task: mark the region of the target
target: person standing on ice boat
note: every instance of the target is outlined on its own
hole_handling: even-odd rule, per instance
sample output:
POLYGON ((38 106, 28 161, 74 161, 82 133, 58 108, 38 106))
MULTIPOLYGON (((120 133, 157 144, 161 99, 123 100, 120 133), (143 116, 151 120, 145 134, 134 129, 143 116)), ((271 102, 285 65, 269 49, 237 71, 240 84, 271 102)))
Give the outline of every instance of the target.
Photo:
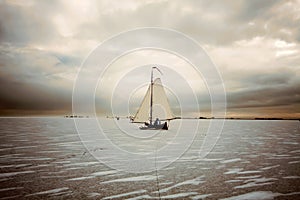
POLYGON ((155 123, 154 121, 154 125, 160 125, 160 121, 159 118, 156 118, 155 123))

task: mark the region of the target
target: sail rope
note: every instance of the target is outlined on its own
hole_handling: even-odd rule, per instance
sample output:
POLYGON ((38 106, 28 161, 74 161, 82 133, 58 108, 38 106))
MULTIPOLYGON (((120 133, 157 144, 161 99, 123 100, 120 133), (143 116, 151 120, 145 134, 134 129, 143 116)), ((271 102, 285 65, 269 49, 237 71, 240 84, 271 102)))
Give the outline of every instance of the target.
POLYGON ((156 179, 156 183, 158 194, 159 200, 161 200, 161 197, 159 184, 159 180, 157 166, 157 146, 155 149, 155 171, 156 179))

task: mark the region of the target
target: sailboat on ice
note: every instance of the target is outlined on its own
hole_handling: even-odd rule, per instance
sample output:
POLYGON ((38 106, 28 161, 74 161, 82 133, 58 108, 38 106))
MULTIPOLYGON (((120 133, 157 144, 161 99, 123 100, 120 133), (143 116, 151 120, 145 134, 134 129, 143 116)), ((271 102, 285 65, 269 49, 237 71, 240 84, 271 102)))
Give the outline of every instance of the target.
POLYGON ((156 67, 152 67, 151 76, 151 81, 145 96, 136 114, 131 121, 134 123, 144 123, 144 126, 138 127, 142 130, 157 130, 159 129, 168 130, 169 124, 168 125, 169 120, 175 119, 170 107, 165 91, 160 78, 153 79, 153 70, 155 69, 162 74, 162 72, 156 67))

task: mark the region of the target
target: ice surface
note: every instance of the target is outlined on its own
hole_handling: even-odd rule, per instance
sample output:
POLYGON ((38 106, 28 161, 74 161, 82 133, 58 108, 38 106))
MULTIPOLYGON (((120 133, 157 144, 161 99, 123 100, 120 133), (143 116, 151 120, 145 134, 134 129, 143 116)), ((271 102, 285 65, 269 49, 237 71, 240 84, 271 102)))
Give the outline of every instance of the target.
POLYGON ((220 161, 224 159, 220 158, 202 158, 204 159, 200 159, 200 161, 204 161, 208 162, 213 161, 220 161))
POLYGON ((252 192, 240 195, 227 198, 220 199, 223 200, 259 200, 268 200, 272 199, 280 194, 278 193, 274 193, 270 191, 254 191, 256 192, 252 192))
POLYGON ((18 199, 22 196, 20 195, 15 195, 11 196, 3 197, 1 198, 2 200, 9 199, 18 199))
POLYGON ((11 187, 9 188, 4 188, 0 189, 0 192, 8 191, 11 190, 16 190, 25 188, 23 187, 11 187))
POLYGON ((288 162, 288 164, 296 164, 300 163, 300 161, 292 161, 288 162))
MULTIPOLYGON (((162 189, 160 189, 160 192, 163 193, 168 191, 174 188, 179 187, 185 185, 198 185, 205 182, 204 179, 203 181, 204 176, 199 176, 201 177, 198 177, 194 179, 188 180, 181 182, 169 187, 162 189)), ((157 193, 157 192, 158 191, 154 192, 157 193)))
POLYGON ((85 177, 79 177, 68 179, 66 180, 69 181, 76 181, 90 179, 95 177, 91 176, 87 176, 85 177))
POLYGON ((108 171, 104 171, 92 173, 91 176, 95 176, 96 177, 97 176, 101 176, 113 174, 118 173, 118 171, 116 170, 112 170, 108 171))
POLYGON ((251 176, 243 176, 235 177, 238 179, 254 179, 262 176, 260 175, 255 175, 251 176))
POLYGON ((249 182, 251 183, 247 183, 243 185, 236 186, 234 187, 235 189, 246 188, 258 186, 269 185, 273 183, 269 182, 263 183, 249 182))
POLYGON ((149 195, 140 195, 142 196, 137 196, 132 198, 128 198, 125 200, 136 200, 151 199, 158 199, 149 195))
POLYGON ((282 177, 285 179, 300 179, 300 176, 284 176, 286 177, 282 177))
POLYGON ((228 180, 224 182, 229 183, 233 183, 238 182, 242 182, 244 180, 228 180))
POLYGON ((69 163, 64 165, 68 167, 74 166, 85 167, 92 165, 96 165, 100 163, 98 162, 80 162, 78 163, 69 163))
POLYGON ((161 195, 161 199, 172 199, 181 198, 197 194, 197 192, 188 192, 184 193, 178 193, 170 195, 162 196, 161 195))
POLYGON ((147 192, 146 190, 137 190, 139 191, 134 191, 126 193, 124 193, 116 195, 110 196, 103 198, 103 200, 110 199, 121 198, 132 195, 137 194, 139 194, 147 192))
POLYGON ((193 200, 201 200, 206 198, 207 197, 211 196, 213 194, 203 194, 201 195, 197 195, 190 198, 193 200))
POLYGON ((279 180, 275 178, 268 178, 262 177, 264 178, 252 178, 244 181, 245 184, 246 182, 246 184, 233 187, 237 189, 241 188, 245 188, 257 186, 260 186, 272 184, 274 183, 270 181, 272 181, 279 180))
POLYGON ((89 198, 93 198, 99 196, 100 194, 101 193, 92 192, 94 193, 89 193, 88 196, 89 198))
POLYGON ((0 168, 3 168, 1 169, 6 168, 19 168, 33 165, 31 164, 19 164, 15 165, 1 165, 0 168))
POLYGON ((243 170, 243 168, 231 168, 233 169, 228 169, 228 171, 226 172, 223 173, 225 174, 235 174, 243 170))
POLYGON ((262 168, 260 169, 263 170, 267 170, 279 167, 281 165, 273 165, 275 166, 270 166, 262 168))
MULTIPOLYGON (((300 161, 300 150, 296 143, 300 142, 299 127, 299 122, 289 121, 256 121, 236 120, 226 121, 220 139, 205 159, 199 158, 199 151, 204 138, 204 132, 209 126, 209 120, 200 120, 199 129, 195 139, 189 148, 173 163, 157 170, 157 177, 155 171, 144 173, 128 173, 120 171, 116 168, 111 168, 95 159, 91 154, 82 144, 77 134, 73 120, 60 118, 43 119, 39 118, 31 119, 6 119, 0 118, 0 129, 7 134, 0 134, 0 178, 2 198, 24 199, 26 194, 33 198, 40 198, 42 194, 47 198, 62 199, 99 198, 104 195, 109 196, 125 195, 118 198, 122 199, 158 199, 157 185, 160 189, 160 194, 163 198, 196 199, 210 198, 215 199, 228 197, 229 191, 233 191, 231 199, 270 199, 278 197, 297 199, 299 195, 299 186, 297 182, 300 178, 298 172, 300 161), (141 190, 146 192, 129 194, 141 190)), ((176 134, 175 128, 180 120, 171 121, 171 129, 165 132, 160 140, 154 141, 151 137, 136 140, 131 137, 126 138, 122 132, 107 126, 108 140, 113 140, 118 147, 131 152, 148 153, 150 161, 155 157, 151 152, 157 148, 169 149, 168 145, 185 141, 186 134, 190 134, 189 129, 184 129, 184 136, 176 143, 171 140, 176 134)), ((103 145, 103 141, 95 140, 95 147, 89 150, 97 151, 104 162, 111 163, 114 158, 118 163, 113 167, 124 166, 123 162, 128 161, 128 157, 109 152, 110 146, 103 145)), ((171 161, 178 149, 172 147, 168 155, 156 155, 156 161, 162 164, 171 161)), ((140 132, 138 125, 129 123, 123 119, 123 125, 129 130, 134 130, 137 137, 140 132)), ((142 163, 142 167, 154 166, 154 162, 142 163)), ((114 120, 104 120, 103 125, 109 122, 114 120)))
POLYGON ((233 159, 232 159, 220 161, 220 163, 227 164, 225 163, 230 163, 240 161, 242 160, 239 158, 235 158, 233 159))
POLYGON ((35 171, 21 171, 17 172, 13 172, 3 173, 0 174, 0 178, 14 176, 18 175, 23 174, 35 173, 35 171))
POLYGON ((261 171, 255 170, 250 170, 248 171, 241 171, 236 173, 239 174, 250 174, 257 173, 261 173, 261 171))
POLYGON ((94 178, 98 176, 102 176, 114 174, 118 172, 117 170, 108 170, 110 171, 105 171, 97 172, 93 173, 88 176, 81 177, 77 177, 69 179, 67 180, 69 181, 73 181, 84 180, 94 178))
POLYGON ((44 191, 39 192, 27 195, 25 196, 32 196, 39 195, 50 194, 57 193, 62 191, 69 190, 69 188, 67 187, 62 187, 64 188, 59 188, 50 190, 44 191))
MULTIPOLYGON (((124 182, 128 182, 143 181, 152 181, 157 179, 158 178, 156 176, 150 175, 147 175, 143 176, 139 176, 133 177, 123 178, 117 179, 101 182, 102 184, 111 183, 124 182)), ((159 179, 161 176, 158 177, 159 179)))

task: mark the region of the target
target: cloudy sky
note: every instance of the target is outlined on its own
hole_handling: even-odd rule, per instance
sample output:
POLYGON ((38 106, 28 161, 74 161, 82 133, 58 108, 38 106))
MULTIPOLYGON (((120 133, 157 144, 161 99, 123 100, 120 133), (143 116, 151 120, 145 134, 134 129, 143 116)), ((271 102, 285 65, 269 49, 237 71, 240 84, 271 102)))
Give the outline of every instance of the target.
MULTIPOLYGON (((58 115, 72 113, 72 93, 74 81, 82 62, 97 45, 116 34, 133 29, 143 27, 159 27, 171 29, 181 32, 194 39, 201 45, 218 68, 223 80, 227 97, 227 115, 233 117, 300 117, 300 0, 285 0, 279 1, 263 0, 236 1, 232 0, 216 1, 186 1, 148 0, 140 1, 136 0, 116 1, 105 0, 99 1, 35 1, 1 0, 0 8, 0 115, 58 115)), ((209 100, 201 99, 201 94, 205 95, 204 89, 197 90, 197 83, 200 88, 204 88, 200 80, 193 85, 200 98, 198 104, 203 107, 203 111, 208 112, 209 100)), ((107 112, 109 103, 104 100, 100 89, 99 112, 107 112)), ((154 53, 148 52, 148 57, 154 53)), ((197 115, 191 111, 190 115, 197 115)), ((121 63, 122 59, 115 63, 121 63)))

